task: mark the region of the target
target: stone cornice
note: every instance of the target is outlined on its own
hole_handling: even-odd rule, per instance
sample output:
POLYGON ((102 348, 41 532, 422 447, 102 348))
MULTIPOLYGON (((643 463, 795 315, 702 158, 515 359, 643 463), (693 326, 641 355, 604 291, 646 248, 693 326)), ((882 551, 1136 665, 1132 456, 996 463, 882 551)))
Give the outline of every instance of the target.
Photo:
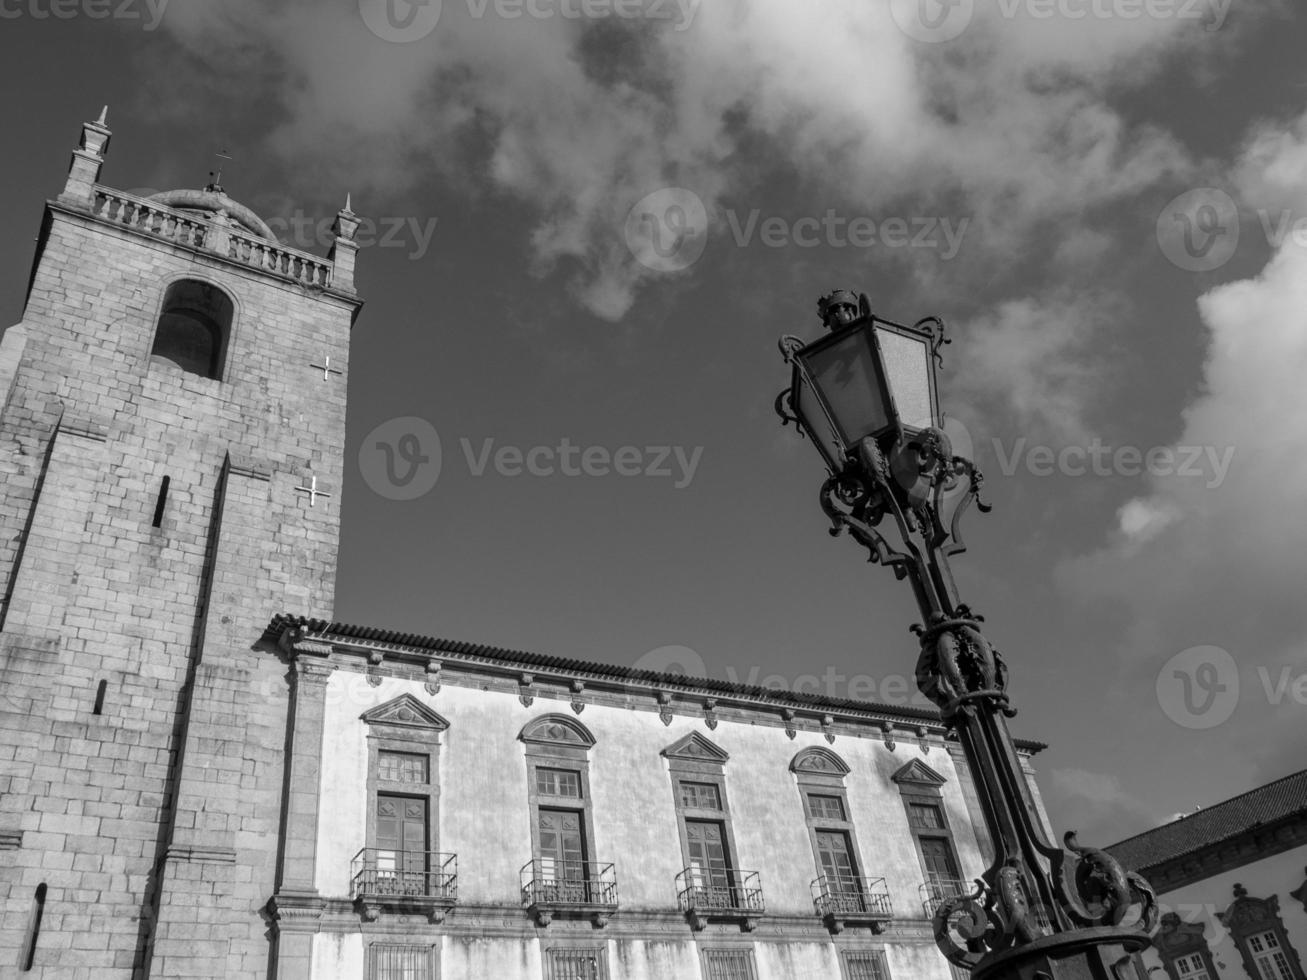
POLYGON ((1307 813, 1299 813, 1271 824, 1255 826, 1236 835, 1156 864, 1136 869, 1148 879, 1158 893, 1162 894, 1295 848, 1307 846, 1307 813))
MULTIPOLYGON (((901 741, 940 746, 952 737, 936 713, 923 709, 852 703, 840 699, 796 698, 784 692, 717 682, 698 684, 695 679, 669 675, 623 676, 618 668, 607 674, 598 665, 564 662, 552 667, 548 662, 559 658, 538 657, 539 663, 522 660, 529 655, 499 656, 490 648, 436 650, 413 643, 348 636, 317 628, 319 624, 279 617, 268 630, 284 651, 320 652, 330 648, 330 662, 345 671, 368 672, 374 680, 387 676, 431 684, 433 675, 448 684, 566 702, 577 712, 575 701, 660 713, 667 724, 674 715, 712 722, 728 720, 814 732, 831 738, 839 736, 886 739, 898 729, 901 741)), ((1016 743, 1023 756, 1043 750, 1044 744, 1020 740, 1016 743)))
MULTIPOLYGON (((683 913, 672 910, 618 909, 608 920, 601 937, 605 940, 627 940, 700 942, 721 937, 747 937, 750 942, 834 942, 841 947, 880 947, 888 943, 921 944, 935 949, 931 922, 917 918, 894 919, 885 924, 880 934, 863 925, 848 925, 836 941, 818 915, 761 913, 757 918, 755 931, 745 934, 736 923, 710 923, 703 932, 694 931, 683 913)), ((423 938, 435 935, 468 938, 502 938, 534 940, 542 933, 524 907, 459 902, 448 911, 442 922, 433 923, 421 912, 404 915, 383 912, 374 920, 365 920, 351 899, 328 898, 315 901, 296 916, 296 931, 423 938)), ((570 921, 556 918, 549 926, 549 938, 563 939, 581 936, 592 938, 597 933, 589 920, 570 921)), ((276 908, 285 920, 286 913, 278 896, 276 908)))

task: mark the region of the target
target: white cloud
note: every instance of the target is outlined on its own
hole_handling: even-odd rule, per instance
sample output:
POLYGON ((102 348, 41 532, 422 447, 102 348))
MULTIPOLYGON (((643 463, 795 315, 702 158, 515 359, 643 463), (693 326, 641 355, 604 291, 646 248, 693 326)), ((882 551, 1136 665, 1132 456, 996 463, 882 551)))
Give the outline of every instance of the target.
POLYGON ((630 205, 659 186, 691 187, 713 211, 727 191, 748 193, 758 161, 734 157, 742 130, 764 140, 773 163, 797 167, 820 204, 874 208, 898 200, 972 219, 996 255, 1034 222, 1117 200, 1187 166, 1184 154, 1164 132, 1127 125, 1108 104, 1107 89, 1141 82, 1160 66, 1162 53, 1220 41, 1187 20, 1047 20, 999 17, 982 4, 966 33, 950 46, 918 43, 899 31, 884 4, 822 0, 820 17, 795 0, 715 0, 696 5, 689 24, 527 17, 471 16, 471 0, 447 0, 433 33, 411 45, 384 42, 366 29, 356 3, 174 0, 163 23, 190 51, 281 118, 269 145, 292 161, 314 146, 315 181, 351 187, 358 197, 400 194, 429 171, 518 196, 538 218, 531 242, 538 274, 562 273, 580 302, 601 318, 619 319, 651 273, 625 251, 620 232, 630 205), (489 144, 483 168, 472 174, 469 141, 489 144))
MULTIPOLYGON (((1160 663, 1185 646, 1208 642, 1228 649, 1242 666, 1243 694, 1236 720, 1256 717, 1260 725, 1286 727, 1301 710, 1289 697, 1275 703, 1262 691, 1258 671, 1289 663, 1305 666, 1301 603, 1302 561, 1307 538, 1301 515, 1307 492, 1307 413, 1303 408, 1303 377, 1307 375, 1307 251, 1287 240, 1257 277, 1216 287, 1198 300, 1198 316, 1210 335, 1202 389, 1184 411, 1184 427, 1176 445, 1234 452, 1227 477, 1214 486, 1206 474, 1150 476, 1147 491, 1121 508, 1121 534, 1101 548, 1063 565, 1058 576, 1068 593, 1089 600, 1115 600, 1129 625, 1123 652, 1143 663, 1160 663)), ((1300 213, 1307 205, 1307 117, 1277 132, 1264 127, 1254 136, 1236 169, 1244 199, 1266 199, 1269 194, 1300 213)), ((1248 747, 1251 755, 1271 755, 1270 743, 1263 737, 1248 747)))

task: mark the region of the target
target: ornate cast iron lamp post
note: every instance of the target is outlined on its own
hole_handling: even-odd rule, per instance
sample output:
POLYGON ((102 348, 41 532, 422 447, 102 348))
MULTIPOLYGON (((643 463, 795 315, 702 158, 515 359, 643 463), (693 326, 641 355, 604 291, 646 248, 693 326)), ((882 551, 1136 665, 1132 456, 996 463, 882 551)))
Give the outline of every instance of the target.
POLYGON ((847 532, 870 552, 870 561, 885 565, 912 585, 924 622, 911 628, 921 639, 915 679, 959 738, 975 780, 996 856, 971 893, 944 901, 934 913, 935 939, 948 960, 982 980, 1131 980, 1138 976, 1131 955, 1147 947, 1158 913, 1150 884, 1102 851, 1077 845, 1074 831, 1065 834, 1065 850, 1046 839, 1005 720, 1015 714, 1006 697, 1007 666, 980 631, 981 618, 958 599, 947 558, 964 550, 959 521, 974 500, 982 512, 990 510, 979 498, 983 478, 971 461, 954 455, 939 420, 936 373, 944 338, 944 322, 931 316, 907 327, 872 315, 866 295, 837 290, 819 300, 818 309, 828 334, 810 343, 788 335, 779 345, 792 370, 792 383, 775 401, 784 425, 793 421, 821 452, 829 474, 821 489, 821 506, 832 522, 831 535, 847 532))

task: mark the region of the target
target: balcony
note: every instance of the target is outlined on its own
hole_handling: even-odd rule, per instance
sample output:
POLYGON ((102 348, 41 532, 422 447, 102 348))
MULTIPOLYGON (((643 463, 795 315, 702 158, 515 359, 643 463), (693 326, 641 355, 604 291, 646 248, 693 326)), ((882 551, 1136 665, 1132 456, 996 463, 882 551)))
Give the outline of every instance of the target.
POLYGON ((687 915, 694 929, 702 931, 710 920, 739 920, 744 931, 752 931, 766 908, 758 872, 735 869, 719 869, 707 870, 690 866, 675 876, 679 909, 687 915))
POLYGON ((811 883, 814 907, 832 933, 840 933, 846 925, 868 925, 875 934, 881 932, 885 924, 893 918, 892 903, 884 878, 870 877, 821 875, 811 883))
POLYGON ((375 921, 382 912, 424 914, 434 923, 440 923, 457 902, 457 855, 423 851, 401 851, 373 848, 362 848, 351 861, 351 897, 366 920, 375 921))
POLYGON ((923 908, 926 918, 933 918, 936 910, 947 900, 972 893, 974 889, 969 883, 959 879, 931 874, 919 888, 923 908))
POLYGON ((544 858, 530 861, 520 869, 522 902, 539 926, 547 926, 555 916, 591 919, 596 927, 603 927, 618 907, 618 895, 614 865, 591 862, 566 863, 544 858))

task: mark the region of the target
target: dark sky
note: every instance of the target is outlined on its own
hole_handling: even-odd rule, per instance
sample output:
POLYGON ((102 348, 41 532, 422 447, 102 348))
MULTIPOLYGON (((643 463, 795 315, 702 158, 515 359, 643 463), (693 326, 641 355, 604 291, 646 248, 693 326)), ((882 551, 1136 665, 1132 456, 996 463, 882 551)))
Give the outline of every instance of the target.
POLYGON ((43 199, 57 195, 81 124, 107 103, 113 136, 102 181, 138 193, 204 184, 227 150, 223 184, 292 246, 325 253, 324 225, 346 198, 368 219, 357 282, 367 302, 352 339, 347 463, 337 608, 293 612, 626 665, 661 666, 906 704, 915 657, 911 593, 846 539, 830 539, 816 496, 823 474, 816 454, 776 421, 771 401, 787 379, 775 339, 816 335, 815 298, 836 285, 868 292, 877 312, 902 322, 937 313, 951 327, 940 391, 953 436, 984 468, 993 514, 971 516, 958 585, 1013 668, 1014 731, 1052 745, 1037 761, 1055 825, 1102 845, 1301 767, 1307 647, 1301 615, 1307 427, 1300 391, 1307 355, 1307 33, 1290 5, 1256 0, 999 0, 668 2, 533 0, 246 2, 242 0, 8 0, 0 5, 0 75, 6 99, 0 315, 17 322, 43 199))

